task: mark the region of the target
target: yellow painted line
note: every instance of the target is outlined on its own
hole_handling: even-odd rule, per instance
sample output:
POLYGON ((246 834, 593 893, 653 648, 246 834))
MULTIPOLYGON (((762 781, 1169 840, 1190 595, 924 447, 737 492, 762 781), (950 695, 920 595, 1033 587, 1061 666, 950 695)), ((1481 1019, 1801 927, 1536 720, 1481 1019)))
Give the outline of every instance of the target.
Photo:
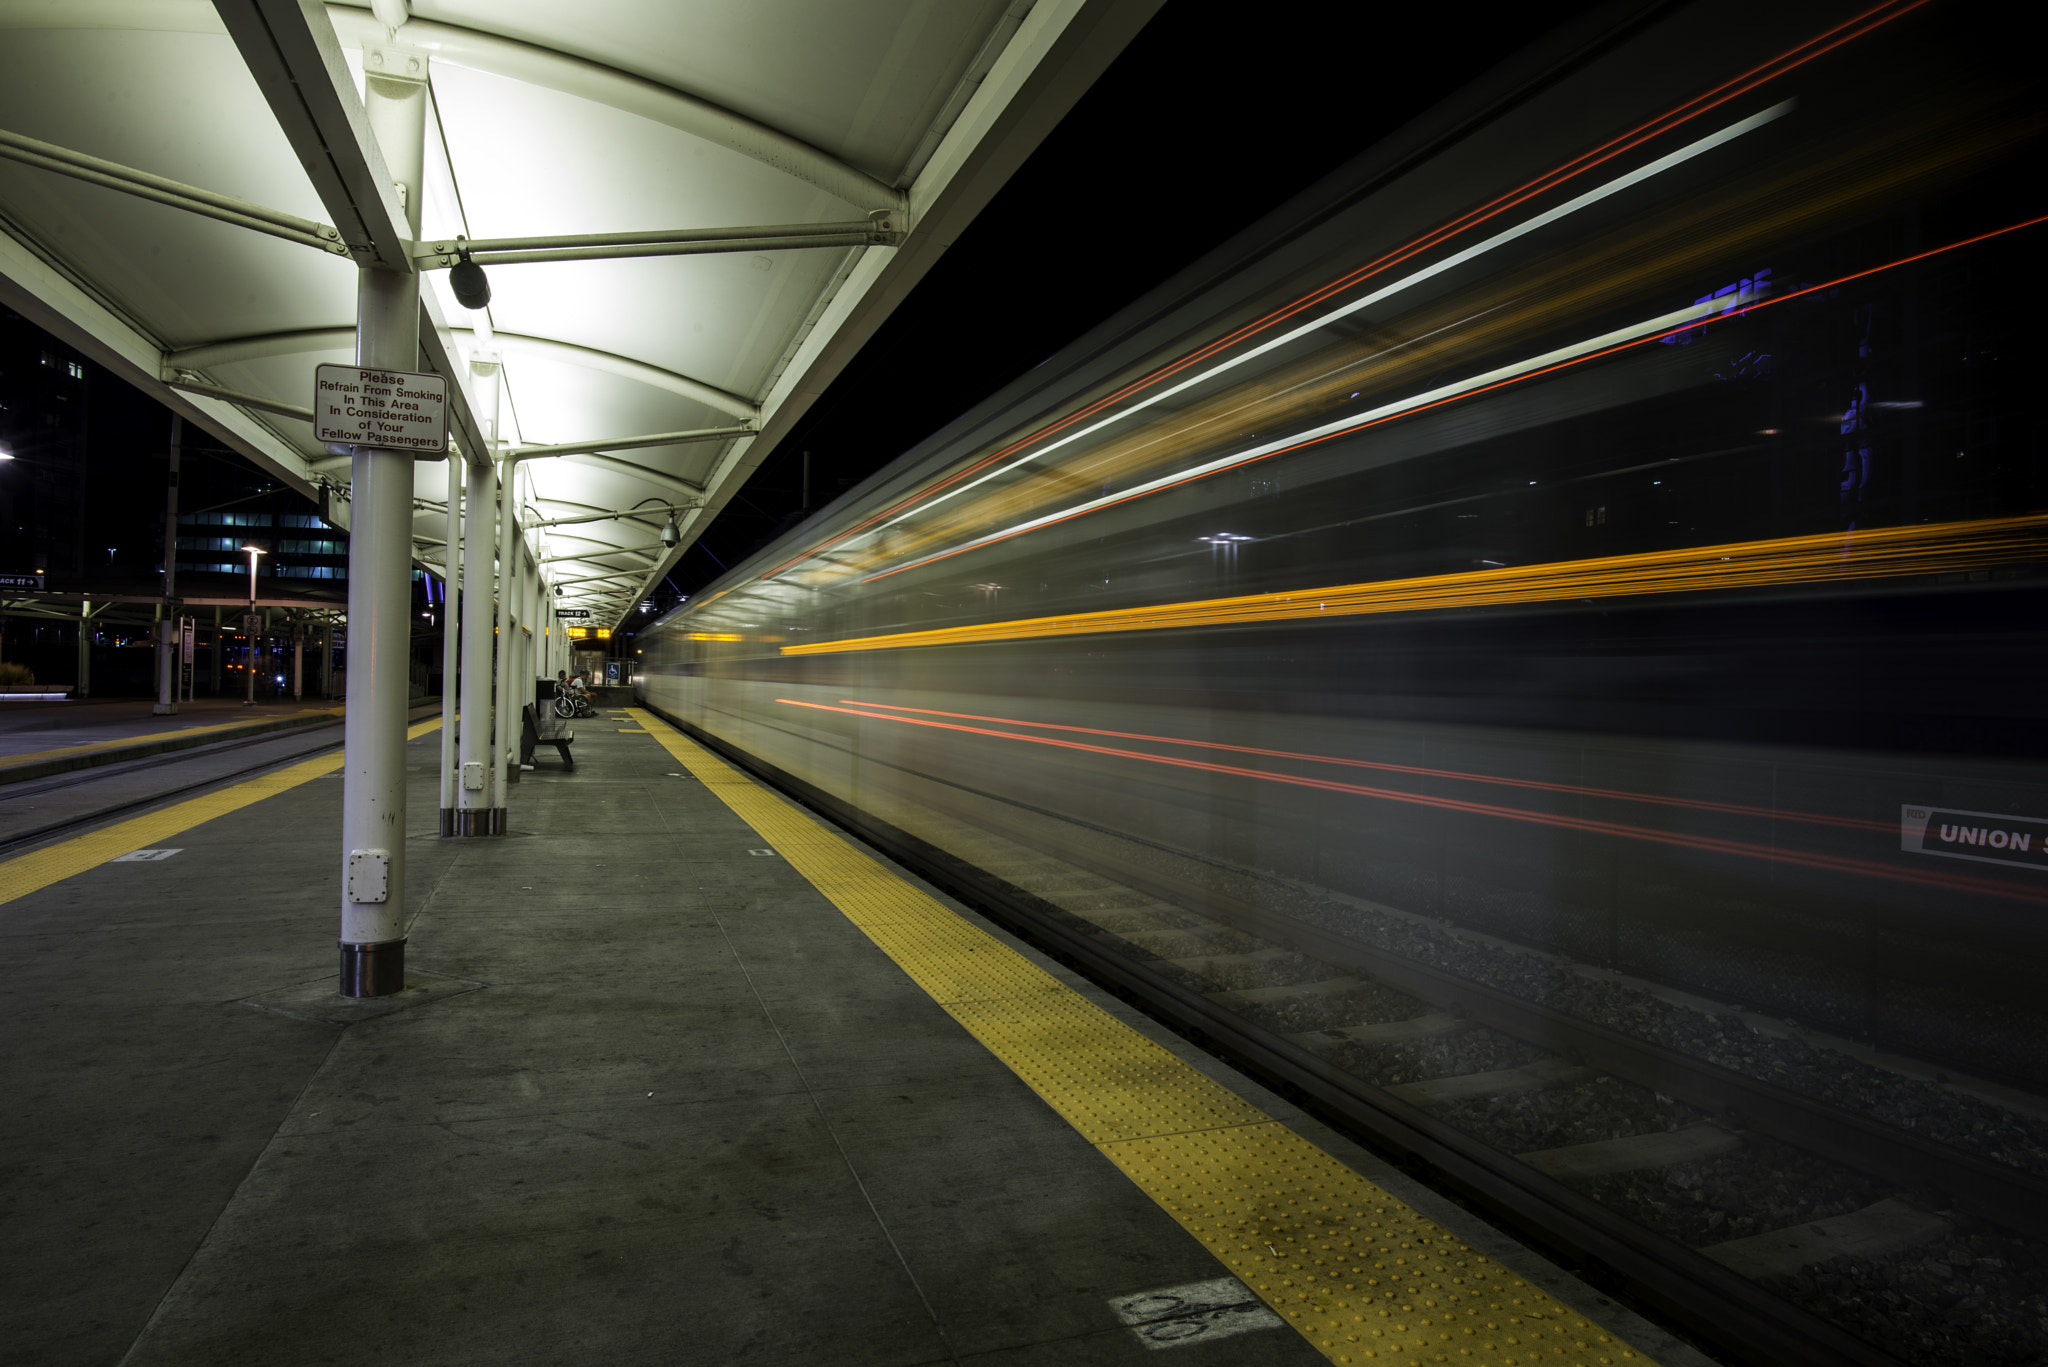
MULTIPOLYGON (((137 849, 154 847, 196 826, 298 786, 342 767, 343 753, 339 750, 288 767, 0 862, 0 904, 50 886, 137 849)), ((441 725, 439 717, 408 727, 407 739, 415 739, 441 725)))
MULTIPOLYGON (((0 769, 55 759, 66 758, 108 750, 148 744, 169 740, 245 728, 278 718, 247 718, 236 721, 135 736, 122 737, 41 751, 24 753, 0 758, 0 769)), ((297 715, 342 715, 343 708, 307 709, 297 715)))
POLYGON ((1475 1367, 1561 1367, 1651 1363, 1645 1355, 1538 1289, 1074 991, 986 932, 910 885, 849 841, 644 711, 633 712, 665 748, 827 897, 922 988, 1324 1355, 1337 1363, 1471 1364, 1475 1367))
POLYGON ((646 728, 617 728, 618 734, 651 734, 646 728))

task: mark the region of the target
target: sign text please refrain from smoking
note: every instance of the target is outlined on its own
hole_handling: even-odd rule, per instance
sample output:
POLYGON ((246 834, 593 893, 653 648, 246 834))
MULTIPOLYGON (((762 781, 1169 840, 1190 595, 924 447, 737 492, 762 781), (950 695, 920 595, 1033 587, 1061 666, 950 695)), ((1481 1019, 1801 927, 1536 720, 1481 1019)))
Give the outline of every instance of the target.
POLYGON ((337 365, 317 365, 314 406, 317 439, 323 443, 371 447, 419 453, 443 454, 447 447, 447 383, 442 376, 337 365))

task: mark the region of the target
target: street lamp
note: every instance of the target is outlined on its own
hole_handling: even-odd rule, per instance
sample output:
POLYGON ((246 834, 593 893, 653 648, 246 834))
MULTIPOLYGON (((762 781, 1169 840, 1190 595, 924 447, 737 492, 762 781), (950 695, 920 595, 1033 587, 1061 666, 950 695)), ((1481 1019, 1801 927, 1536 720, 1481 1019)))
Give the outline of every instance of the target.
POLYGON ((245 627, 249 640, 248 655, 246 661, 246 692, 244 705, 253 705, 256 664, 258 656, 258 639, 256 611, 257 585, 257 558, 268 553, 255 544, 246 544, 240 549, 249 556, 249 610, 245 617, 245 627))
POLYGON ((249 599, 251 611, 254 610, 257 594, 257 558, 268 553, 260 547, 253 544, 246 544, 240 549, 249 556, 249 599))

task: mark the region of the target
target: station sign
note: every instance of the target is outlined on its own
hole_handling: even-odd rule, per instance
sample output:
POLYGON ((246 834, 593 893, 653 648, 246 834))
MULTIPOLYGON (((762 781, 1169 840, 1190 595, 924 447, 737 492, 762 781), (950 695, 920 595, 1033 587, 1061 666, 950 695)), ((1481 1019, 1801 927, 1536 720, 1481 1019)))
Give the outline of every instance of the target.
POLYGON ((590 609, 566 608, 560 608, 556 610, 556 617, 565 620, 574 620, 587 619, 592 615, 590 609))
POLYGON ((1901 808, 1901 846, 1905 851, 2048 871, 2048 820, 2013 815, 1926 806, 1906 805, 1901 808))
POLYGON ((447 380, 439 375, 326 364, 316 366, 314 404, 316 436, 323 443, 442 455, 447 451, 447 380))
POLYGON ((43 579, 40 573, 12 573, 0 574, 0 589, 19 589, 38 590, 42 587, 43 579))

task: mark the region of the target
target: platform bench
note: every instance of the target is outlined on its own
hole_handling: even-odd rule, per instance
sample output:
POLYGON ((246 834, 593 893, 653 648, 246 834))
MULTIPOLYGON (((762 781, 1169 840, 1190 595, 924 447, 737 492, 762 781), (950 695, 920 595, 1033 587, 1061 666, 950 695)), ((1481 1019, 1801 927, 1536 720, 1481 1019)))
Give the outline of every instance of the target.
POLYGON ((570 750, 576 735, 556 718, 543 717, 535 705, 527 704, 522 709, 521 765, 531 765, 538 746, 544 743, 554 746, 562 759, 566 768, 573 770, 574 762, 570 750))

